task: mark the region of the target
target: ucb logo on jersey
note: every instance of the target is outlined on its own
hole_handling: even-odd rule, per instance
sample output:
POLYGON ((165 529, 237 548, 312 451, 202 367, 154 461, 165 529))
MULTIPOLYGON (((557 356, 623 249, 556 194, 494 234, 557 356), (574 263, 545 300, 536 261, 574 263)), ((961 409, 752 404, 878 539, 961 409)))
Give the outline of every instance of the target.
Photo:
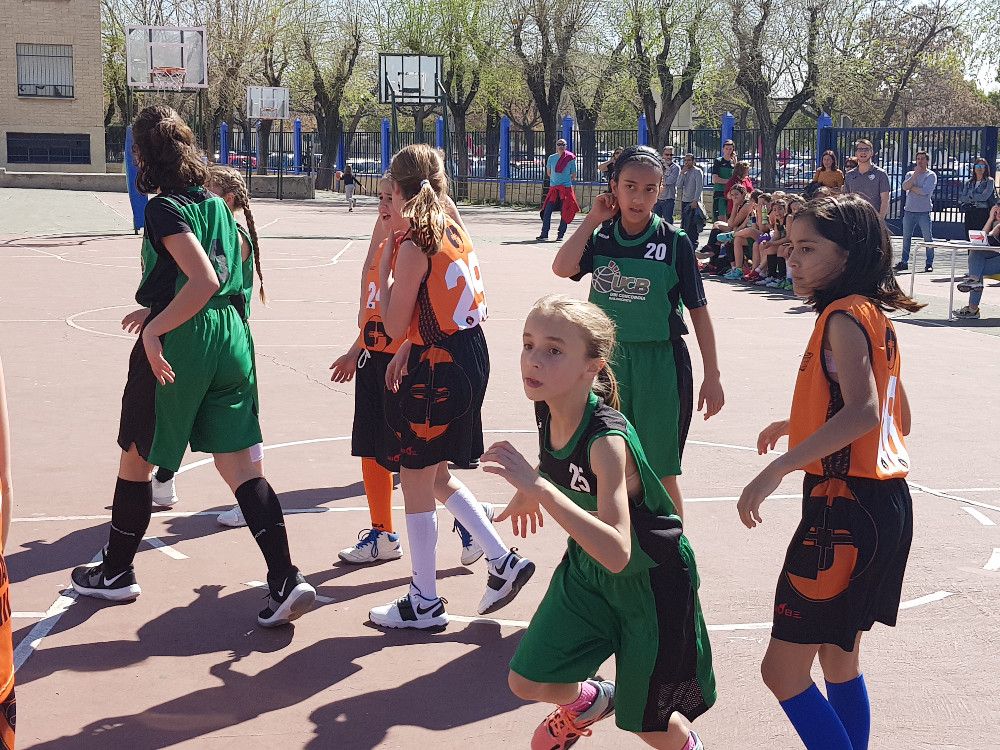
POLYGON ((583 475, 583 470, 577 465, 570 463, 569 467, 572 477, 570 483, 570 489, 576 491, 591 494, 591 489, 589 482, 583 475))
POLYGON ((605 266, 595 269, 592 276, 592 286, 594 290, 602 294, 607 294, 611 300, 631 301, 635 300, 644 301, 650 290, 650 279, 622 275, 619 266, 612 260, 605 266))
POLYGON ((214 265, 219 282, 223 285, 228 282, 230 273, 227 258, 224 250, 221 246, 218 239, 213 239, 210 247, 209 256, 214 265))

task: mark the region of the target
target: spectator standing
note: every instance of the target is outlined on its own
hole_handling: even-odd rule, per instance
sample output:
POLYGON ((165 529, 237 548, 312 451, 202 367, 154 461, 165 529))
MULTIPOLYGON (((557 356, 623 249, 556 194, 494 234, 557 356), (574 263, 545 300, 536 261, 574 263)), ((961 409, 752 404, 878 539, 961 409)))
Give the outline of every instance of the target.
POLYGON ((693 245, 697 247, 698 239, 705 224, 706 214, 701 204, 704 187, 704 171, 696 165, 694 155, 689 153, 684 156, 683 166, 678 183, 681 191, 682 211, 681 215, 682 223, 682 228, 691 240, 693 245))
POLYGON ((674 161, 674 148, 671 144, 663 148, 662 155, 664 167, 663 185, 654 209, 655 213, 670 224, 674 224, 674 217, 676 198, 676 191, 681 171, 680 165, 674 161))
POLYGON ((822 155, 820 166, 816 171, 813 180, 817 185, 827 188, 834 194, 841 192, 845 184, 845 177, 844 172, 839 169, 837 158, 835 152, 831 150, 825 150, 822 155))
POLYGON ((614 150, 610 158, 606 161, 602 162, 597 165, 598 172, 602 173, 601 180, 608 182, 608 187, 604 192, 610 192, 610 177, 613 166, 623 151, 623 147, 617 147, 614 150))
POLYGON ((576 155, 567 149, 567 141, 561 138, 556 141, 556 152, 547 158, 546 171, 550 186, 545 196, 542 208, 542 226, 538 241, 548 241, 552 213, 559 207, 561 214, 557 237, 557 241, 561 241, 568 225, 579 209, 572 183, 576 168, 576 155))
POLYGON ((993 178, 990 174, 989 164, 987 160, 980 157, 974 163, 971 177, 968 182, 964 185, 958 201, 964 212, 964 223, 966 231, 983 229, 989 218, 990 210, 996 203, 996 186, 993 178))
MULTIPOLYGON (((937 180, 937 174, 929 168, 929 154, 921 150, 915 154, 915 169, 906 174, 902 187, 907 195, 905 202, 903 220, 903 248, 901 260, 893 269, 897 271, 903 271, 908 267, 912 238, 914 231, 919 229, 925 242, 930 242, 933 236, 931 214, 933 210, 932 198, 937 180)), ((926 245, 925 273, 933 270, 934 249, 932 245, 926 245)))
POLYGON ((732 175, 738 159, 735 153, 735 143, 731 140, 726 140, 723 145, 723 152, 721 157, 715 159, 711 170, 713 187, 713 221, 724 220, 728 215, 729 207, 727 199, 726 186, 732 175))
POLYGON ((855 145, 855 158, 858 165, 845 174, 844 193, 856 193, 868 201, 875 209, 880 218, 884 221, 888 213, 890 186, 888 175, 885 171, 873 163, 874 148, 872 142, 867 139, 859 139, 855 145))

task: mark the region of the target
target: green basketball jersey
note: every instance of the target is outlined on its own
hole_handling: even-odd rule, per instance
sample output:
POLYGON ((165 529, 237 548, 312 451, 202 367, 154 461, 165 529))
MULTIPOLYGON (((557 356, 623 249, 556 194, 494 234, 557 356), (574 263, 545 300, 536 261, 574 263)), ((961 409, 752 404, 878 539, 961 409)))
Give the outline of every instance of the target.
MULTIPOLYGON (((658 535, 670 529, 678 536, 680 557, 690 570, 695 581, 697 577, 693 552, 681 531, 681 522, 671 498, 650 466, 633 427, 621 413, 605 404, 595 394, 591 393, 581 422, 571 440, 561 450, 552 450, 549 441, 549 408, 544 402, 536 402, 536 414, 540 443, 539 473, 554 485, 565 495, 584 510, 595 513, 598 509, 597 480, 589 460, 590 449, 596 439, 610 435, 618 435, 624 438, 639 472, 643 490, 643 497, 629 504, 632 541, 630 562, 617 576, 637 574, 663 563, 662 540, 658 535)), ((568 559, 583 572, 597 576, 613 575, 583 550, 578 543, 571 538, 568 543, 568 559)))
POLYGON ((243 285, 245 304, 245 318, 249 319, 252 299, 253 295, 253 284, 254 264, 256 249, 250 236, 248 231, 241 226, 237 224, 237 228, 241 236, 247 243, 250 247, 251 251, 247 258, 242 264, 242 269, 243 285))
POLYGON ((142 276, 136 296, 137 303, 150 308, 155 315, 167 305, 188 280, 163 246, 162 237, 189 231, 197 238, 207 254, 220 285, 214 297, 223 298, 244 294, 243 264, 239 234, 235 220, 223 200, 208 193, 203 188, 194 187, 185 193, 155 196, 146 207, 147 222, 141 252, 142 276))
POLYGON ((607 222, 597 229, 588 241, 580 263, 579 279, 586 273, 592 273, 589 300, 603 309, 616 324, 618 340, 624 342, 647 342, 666 341, 688 333, 683 318, 683 306, 700 307, 707 303, 690 242, 685 232, 653 215, 647 228, 638 236, 630 237, 624 232, 618 219, 607 222))

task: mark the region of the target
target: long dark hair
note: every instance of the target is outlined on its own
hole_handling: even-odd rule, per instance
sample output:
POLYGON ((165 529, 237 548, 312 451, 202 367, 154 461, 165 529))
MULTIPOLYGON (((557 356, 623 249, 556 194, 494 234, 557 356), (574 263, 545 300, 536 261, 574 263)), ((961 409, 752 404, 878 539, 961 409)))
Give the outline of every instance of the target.
POLYGON ((843 273, 828 289, 815 290, 808 301, 819 314, 832 302, 854 294, 864 295, 884 311, 906 310, 913 313, 926 305, 913 300, 900 289, 892 269, 892 244, 887 228, 868 201, 854 193, 819 198, 809 202, 796 215, 796 225, 805 218, 811 223, 819 235, 834 243, 849 255, 843 273))
POLYGON ((830 171, 836 172, 838 169, 838 161, 836 153, 832 150, 828 149, 829 150, 824 151, 821 157, 819 167, 820 171, 827 170, 823 162, 823 158, 829 154, 832 158, 832 164, 830 171))
POLYGON ((208 169, 192 131, 176 111, 165 105, 159 104, 144 108, 137 117, 133 127, 134 147, 138 161, 137 188, 143 192, 152 194, 158 190, 163 193, 183 191, 192 186, 204 186, 208 180, 208 169))
POLYGON ((975 165, 981 162, 985 165, 983 172, 983 182, 988 177, 990 177, 990 166, 988 160, 983 157, 980 157, 974 160, 969 181, 971 185, 976 183, 975 165))

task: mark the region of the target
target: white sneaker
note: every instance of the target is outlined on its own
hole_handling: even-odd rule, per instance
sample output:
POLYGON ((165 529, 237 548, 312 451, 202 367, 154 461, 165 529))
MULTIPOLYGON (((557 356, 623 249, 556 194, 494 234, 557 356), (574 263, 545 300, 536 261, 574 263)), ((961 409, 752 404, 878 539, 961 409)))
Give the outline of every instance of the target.
POLYGON ((405 596, 387 605, 371 608, 369 615, 371 622, 381 627, 403 629, 444 629, 449 621, 444 605, 447 600, 440 598, 429 600, 419 595, 408 592, 405 596))
POLYGON ((171 477, 167 482, 159 482, 154 475, 152 479, 152 501, 154 506, 167 508, 171 507, 179 501, 175 490, 175 477, 171 477))
POLYGON ((511 548, 508 554, 498 560, 488 562, 488 576, 487 587, 479 606, 478 613, 484 615, 500 609, 512 601, 532 576, 535 570, 535 564, 518 554, 516 548, 511 548))
MULTIPOLYGON (((484 554, 484 550, 473 538, 466 528, 461 524, 456 519, 453 526, 453 531, 459 534, 462 546, 461 564, 464 566, 470 566, 477 562, 484 554)), ((489 520, 492 522, 495 515, 495 509, 493 505, 488 503, 482 503, 484 511, 489 520)))
POLYGON ((339 552, 339 558, 346 563, 362 565, 400 559, 403 553, 398 534, 386 532, 376 529, 364 529, 358 535, 359 542, 355 545, 339 552))
POLYGON ((221 525, 229 527, 241 527, 246 526, 246 521, 240 508, 237 504, 229 510, 222 513, 217 517, 217 521, 221 525))

